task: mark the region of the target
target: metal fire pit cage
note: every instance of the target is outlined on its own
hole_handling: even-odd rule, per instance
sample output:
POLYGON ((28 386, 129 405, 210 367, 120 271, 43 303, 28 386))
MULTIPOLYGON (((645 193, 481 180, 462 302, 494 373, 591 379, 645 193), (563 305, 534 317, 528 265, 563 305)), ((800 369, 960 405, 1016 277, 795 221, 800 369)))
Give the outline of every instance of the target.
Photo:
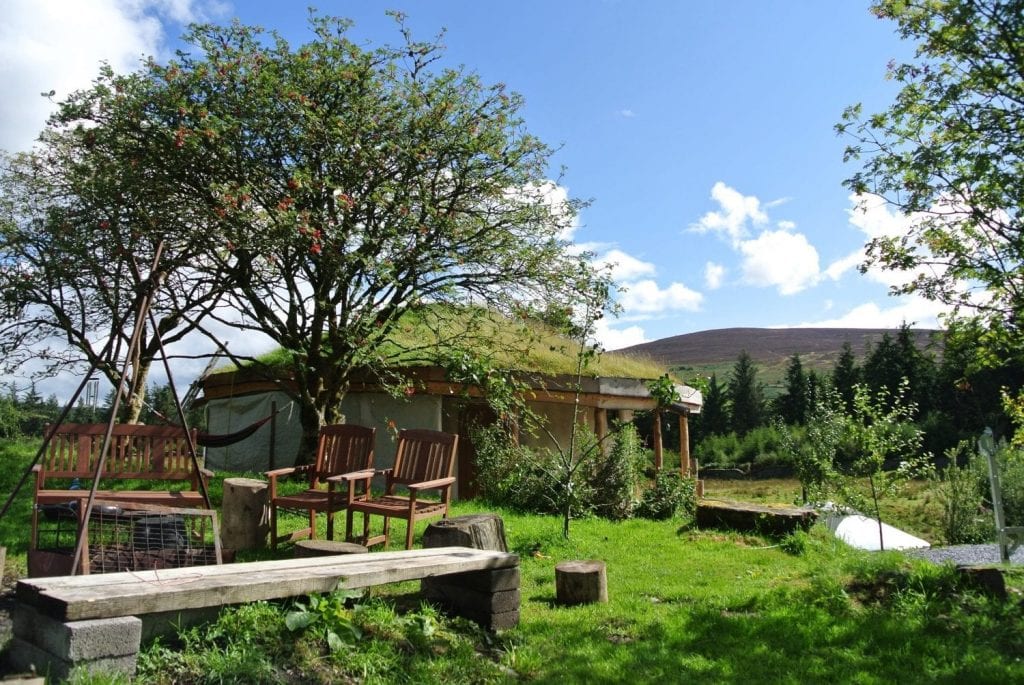
MULTIPOLYGON (((87 527, 87 555, 81 573, 103 573, 200 566, 220 564, 223 560, 216 512, 212 510, 180 508, 96 500, 87 527)), ((30 552, 30 576, 66 575, 71 573, 79 520, 78 501, 65 504, 43 506, 39 512, 38 549, 30 552)))

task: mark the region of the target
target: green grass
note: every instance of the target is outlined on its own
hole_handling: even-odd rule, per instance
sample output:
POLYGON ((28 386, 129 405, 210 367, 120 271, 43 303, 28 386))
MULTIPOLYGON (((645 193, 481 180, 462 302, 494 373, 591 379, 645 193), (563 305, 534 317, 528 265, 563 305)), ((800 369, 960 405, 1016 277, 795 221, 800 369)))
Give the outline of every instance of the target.
MULTIPOLYGON (((496 510, 504 520, 509 546, 521 556, 521 619, 518 627, 494 636, 420 606, 415 582, 377 588, 372 598, 352 608, 339 600, 319 609, 322 619, 305 629, 289 630, 284 619, 297 605, 258 603, 225 611, 217 624, 184 631, 179 639, 148 645, 140 661, 140 682, 353 682, 480 683, 503 682, 574 683, 755 683, 1024 682, 1021 591, 1024 575, 1018 568, 1006 573, 1013 594, 1009 601, 994 599, 962 586, 952 569, 907 558, 896 552, 877 554, 853 551, 819 527, 781 540, 718 530, 698 531, 682 520, 659 522, 633 520, 617 523, 596 519, 572 521, 570 540, 562 539, 558 517, 530 516, 461 501, 452 515, 496 510), (607 563, 609 603, 568 608, 555 603, 554 567, 560 560, 599 559, 607 563), (341 638, 331 650, 326 635, 332 631, 341 638)), ((793 482, 709 481, 709 495, 786 504, 799 494, 793 482)), ((0 524, 0 535, 16 559, 25 545, 29 492, 0 524)), ((0 452, 6 462, 0 480, 9 486, 25 456, 0 452)), ((403 524, 396 523, 391 548, 402 546, 403 524)), ((219 503, 219 484, 211 490, 219 503)), ((287 545, 276 554, 291 555, 287 545)), ((251 556, 273 556, 267 550, 251 556)))
MULTIPOLYGON (((470 316, 470 310, 455 310, 445 307, 429 307, 405 315, 379 350, 380 357, 388 360, 397 367, 433 363, 438 350, 449 349, 454 339, 488 359, 494 367, 506 370, 572 375, 577 371, 579 343, 533 321, 512 321, 496 314, 476 311, 477 316, 470 316)), ((669 370, 663 364, 645 356, 606 352, 601 354, 588 365, 584 375, 645 379, 656 379, 669 370)), ((295 363, 288 350, 276 349, 260 357, 261 363, 279 367, 285 372, 295 363)), ((227 364, 214 373, 228 373, 236 368, 227 364)))

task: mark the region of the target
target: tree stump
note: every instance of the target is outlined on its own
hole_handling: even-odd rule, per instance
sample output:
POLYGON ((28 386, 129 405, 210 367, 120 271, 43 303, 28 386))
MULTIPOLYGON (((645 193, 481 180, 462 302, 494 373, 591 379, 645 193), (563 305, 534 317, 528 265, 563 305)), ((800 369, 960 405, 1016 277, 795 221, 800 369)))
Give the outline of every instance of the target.
POLYGON ((432 548, 452 546, 462 546, 478 549, 508 552, 502 518, 495 513, 480 513, 448 518, 430 524, 423 534, 422 543, 424 548, 432 548))
POLYGON ((556 598, 559 603, 565 605, 575 605, 608 602, 606 570, 606 565, 604 561, 590 560, 588 561, 568 561, 557 564, 555 568, 556 592, 556 598))
POLYGON ((296 542, 293 553, 295 558, 306 558, 346 554, 357 554, 368 553, 368 549, 362 545, 346 542, 314 539, 316 540, 301 540, 296 542))
POLYGON ((265 481, 247 478, 226 478, 223 483, 223 494, 221 524, 221 538, 223 547, 235 551, 264 548, 269 530, 268 505, 267 498, 269 485, 265 481))

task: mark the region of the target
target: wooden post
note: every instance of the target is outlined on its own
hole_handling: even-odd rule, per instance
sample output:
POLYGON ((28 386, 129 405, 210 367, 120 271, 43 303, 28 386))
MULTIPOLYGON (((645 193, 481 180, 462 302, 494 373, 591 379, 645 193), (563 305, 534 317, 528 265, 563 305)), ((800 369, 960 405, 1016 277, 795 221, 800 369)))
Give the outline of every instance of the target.
POLYGON ((270 442, 268 459, 269 461, 269 469, 272 470, 276 468, 276 426, 277 406, 276 401, 271 401, 271 409, 270 442))
POLYGON ((660 472, 663 467, 663 448, 662 439, 661 418, 662 414, 660 409, 654 411, 653 433, 654 461, 655 470, 660 472))
POLYGON ((608 455, 611 446, 605 443, 609 428, 607 408, 596 408, 595 413, 595 431, 603 454, 608 455))
POLYGON ((691 475, 690 464, 690 456, 688 426, 688 418, 686 413, 679 413, 680 456, 680 472, 682 477, 687 477, 691 475))

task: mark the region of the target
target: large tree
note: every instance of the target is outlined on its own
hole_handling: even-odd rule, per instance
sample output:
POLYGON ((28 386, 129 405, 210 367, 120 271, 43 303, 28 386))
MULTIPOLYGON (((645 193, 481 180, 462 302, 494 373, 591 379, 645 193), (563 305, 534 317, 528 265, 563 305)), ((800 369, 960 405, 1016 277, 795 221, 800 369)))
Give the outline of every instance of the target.
POLYGON ((811 405, 809 378, 803 369, 799 354, 793 354, 790 358, 785 371, 785 392, 776 399, 777 408, 781 418, 787 425, 803 425, 806 420, 809 409, 811 405))
POLYGON ((845 157, 859 161, 861 168, 844 183, 855 193, 880 195, 911 219, 903 235, 874 238, 869 244, 866 265, 907 272, 910 278, 897 292, 918 294, 951 305, 963 315, 982 317, 996 359, 1020 355, 1024 300, 1024 130, 1024 0, 881 0, 872 7, 877 16, 895 21, 899 36, 918 43, 914 59, 890 64, 888 76, 902 87, 891 106, 882 112, 864 116, 860 106, 849 107, 837 129, 854 137, 845 157))
MULTIPOLYGON (((551 149, 527 132, 519 113, 523 100, 502 84, 486 85, 470 71, 440 68, 438 43, 416 41, 402 28, 403 41, 396 47, 363 48, 347 38, 348 21, 313 16, 311 41, 294 48, 276 33, 242 25, 193 27, 184 39, 190 47, 168 64, 146 63, 141 75, 151 92, 144 113, 147 139, 166 154, 146 156, 155 179, 171 179, 198 220, 185 225, 199 243, 214 241, 196 267, 219 275, 230 292, 231 314, 207 310, 198 325, 215 337, 210 321, 265 335, 289 354, 287 389, 300 405, 307 449, 321 425, 339 419, 340 402, 357 370, 377 370, 383 379, 395 362, 437 362, 440 347, 456 347, 487 336, 489 319, 496 314, 527 318, 556 304, 569 312, 585 297, 607 292, 585 256, 565 242, 579 206, 548 179, 551 149), (404 346, 395 344, 412 318, 433 332, 404 346)), ((66 123, 73 124, 79 101, 113 89, 104 73, 93 88, 65 105, 66 123)))
POLYGON ((757 366, 745 350, 740 353, 734 366, 728 385, 728 395, 730 400, 732 429, 741 437, 763 423, 765 416, 765 405, 763 389, 757 378, 757 366))
POLYGON ((187 190, 155 162, 174 149, 150 134, 148 109, 154 94, 150 83, 134 75, 118 76, 105 67, 95 88, 72 97, 51 120, 32 151, 0 158, 0 351, 4 372, 49 375, 93 367, 116 388, 123 378, 128 395, 122 417, 134 422, 142 409, 148 374, 162 347, 183 339, 202 317, 201 312, 217 305, 226 279, 214 269, 197 269, 210 248, 204 220, 187 190), (136 328, 145 300, 152 306, 136 328), (140 343, 132 350, 128 344, 136 331, 140 343))

